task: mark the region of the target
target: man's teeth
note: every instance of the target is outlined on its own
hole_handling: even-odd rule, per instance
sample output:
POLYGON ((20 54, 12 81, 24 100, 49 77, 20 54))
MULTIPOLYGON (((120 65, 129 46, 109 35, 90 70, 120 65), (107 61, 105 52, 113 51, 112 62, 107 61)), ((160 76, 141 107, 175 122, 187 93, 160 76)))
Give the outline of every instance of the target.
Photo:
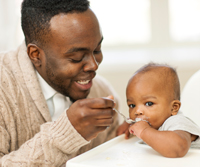
POLYGON ((84 85, 89 83, 91 81, 89 80, 79 80, 81 81, 77 81, 77 83, 84 85))

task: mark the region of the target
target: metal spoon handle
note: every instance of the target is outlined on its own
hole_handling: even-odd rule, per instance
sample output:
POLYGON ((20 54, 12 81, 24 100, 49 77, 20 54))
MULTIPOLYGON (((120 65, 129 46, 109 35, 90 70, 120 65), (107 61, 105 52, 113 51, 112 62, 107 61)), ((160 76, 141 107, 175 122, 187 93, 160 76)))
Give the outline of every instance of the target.
POLYGON ((121 115, 128 124, 132 124, 136 122, 136 121, 133 120, 128 118, 120 112, 114 108, 113 108, 117 113, 121 115))

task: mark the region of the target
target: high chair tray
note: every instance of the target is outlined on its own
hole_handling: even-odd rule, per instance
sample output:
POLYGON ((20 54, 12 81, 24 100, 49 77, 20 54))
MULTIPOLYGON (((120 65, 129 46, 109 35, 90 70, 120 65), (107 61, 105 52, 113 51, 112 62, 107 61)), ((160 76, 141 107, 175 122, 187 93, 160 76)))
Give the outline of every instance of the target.
POLYGON ((188 167, 194 165, 200 167, 200 150, 191 148, 185 156, 181 158, 168 158, 164 157, 158 153, 149 146, 145 144, 142 144, 141 140, 136 137, 133 137, 127 140, 124 139, 124 135, 121 135, 95 148, 76 157, 70 160, 66 163, 66 167, 179 167, 188 167))

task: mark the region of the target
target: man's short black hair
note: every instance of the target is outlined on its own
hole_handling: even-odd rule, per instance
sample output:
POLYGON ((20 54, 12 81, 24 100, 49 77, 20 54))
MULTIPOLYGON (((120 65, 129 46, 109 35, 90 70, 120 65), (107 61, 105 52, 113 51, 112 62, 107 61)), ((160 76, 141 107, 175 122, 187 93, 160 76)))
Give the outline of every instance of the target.
POLYGON ((52 17, 60 13, 70 13, 77 12, 77 13, 86 11, 89 7, 89 1, 87 0, 23 0, 21 10, 21 21, 22 29, 24 33, 26 45, 30 43, 39 44, 37 45, 42 45, 46 43, 46 36, 50 31, 50 21, 52 17))

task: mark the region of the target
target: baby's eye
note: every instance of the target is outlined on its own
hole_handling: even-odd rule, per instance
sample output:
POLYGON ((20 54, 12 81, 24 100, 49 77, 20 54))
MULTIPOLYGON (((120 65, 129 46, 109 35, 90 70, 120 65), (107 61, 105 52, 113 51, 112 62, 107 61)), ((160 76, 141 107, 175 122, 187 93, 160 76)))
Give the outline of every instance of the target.
POLYGON ((130 108, 134 108, 136 106, 134 104, 130 104, 129 107, 130 108))
POLYGON ((145 105, 147 106, 151 106, 155 103, 151 102, 146 102, 145 105))

